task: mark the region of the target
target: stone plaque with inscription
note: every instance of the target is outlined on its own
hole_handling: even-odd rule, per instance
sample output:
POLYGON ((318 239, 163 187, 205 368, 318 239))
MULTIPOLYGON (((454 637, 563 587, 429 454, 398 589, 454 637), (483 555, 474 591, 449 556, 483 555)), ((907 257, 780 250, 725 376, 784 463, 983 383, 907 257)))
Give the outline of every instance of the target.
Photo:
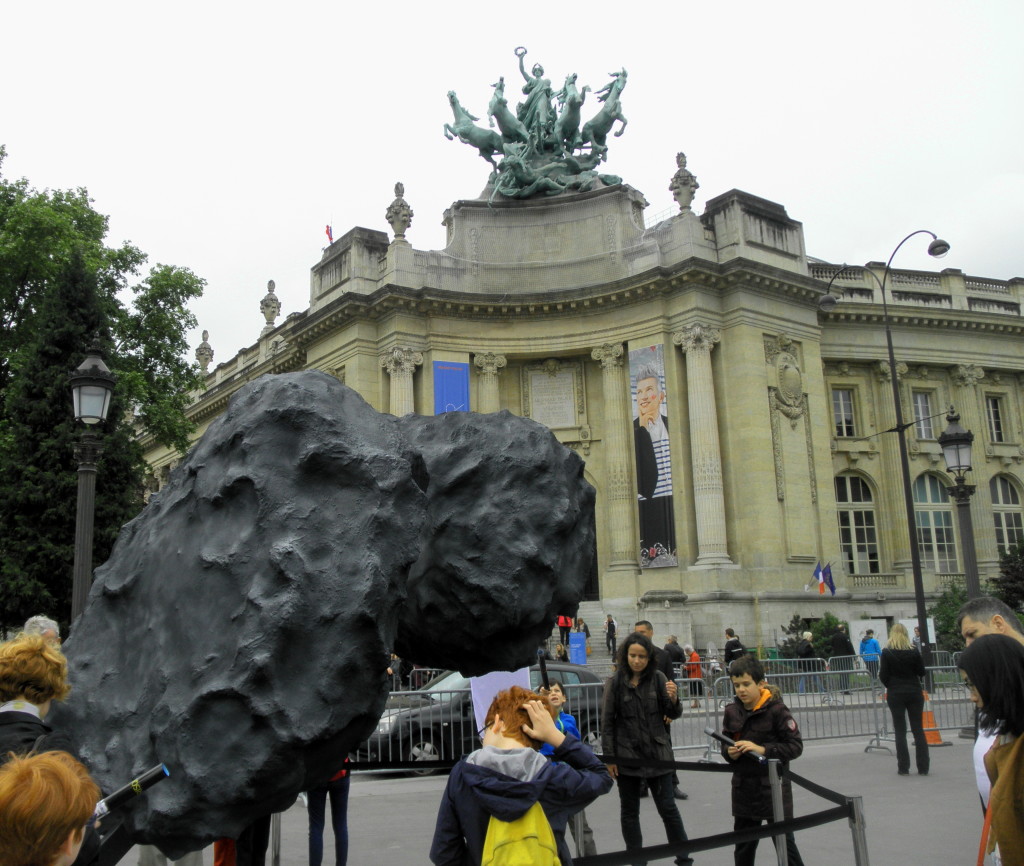
POLYGON ((577 426, 577 417, 575 402, 574 374, 572 370, 561 370, 554 373, 543 371, 530 371, 530 418, 550 428, 564 428, 577 426))

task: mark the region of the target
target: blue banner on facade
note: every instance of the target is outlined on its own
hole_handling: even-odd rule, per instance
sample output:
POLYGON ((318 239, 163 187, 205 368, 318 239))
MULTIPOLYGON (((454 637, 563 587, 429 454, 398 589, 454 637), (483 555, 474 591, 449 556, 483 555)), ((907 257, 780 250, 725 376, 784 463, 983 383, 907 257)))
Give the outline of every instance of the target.
POLYGON ((433 361, 434 402, 434 414, 438 415, 446 412, 459 411, 469 411, 469 363, 441 361, 433 361))

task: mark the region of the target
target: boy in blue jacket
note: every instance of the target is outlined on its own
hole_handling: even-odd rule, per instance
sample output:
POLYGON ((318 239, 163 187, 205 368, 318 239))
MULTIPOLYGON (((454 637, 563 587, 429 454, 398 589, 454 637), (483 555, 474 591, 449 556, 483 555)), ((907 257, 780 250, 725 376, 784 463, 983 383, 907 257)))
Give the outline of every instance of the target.
POLYGON ((553 831, 562 865, 571 866, 572 860, 564 835, 567 818, 612 788, 612 780, 604 764, 576 737, 557 729, 548 704, 540 695, 515 686, 496 695, 486 715, 482 747, 464 758, 452 769, 439 811, 429 860, 438 866, 469 866, 480 863, 490 816, 509 822, 518 819, 539 801, 553 831), (536 751, 543 742, 553 747, 553 760, 548 760, 536 751))
MULTIPOLYGON (((580 733, 574 716, 565 711, 567 704, 563 685, 560 680, 551 678, 549 682, 550 687, 546 696, 549 704, 557 714, 555 721, 556 727, 561 731, 580 739, 580 733)), ((586 819, 585 811, 581 809, 576 816, 570 816, 568 823, 568 829, 574 841, 581 842, 577 837, 577 826, 576 819, 579 819, 582 838, 582 847, 584 856, 597 855, 596 847, 593 836, 593 832, 586 819)), ((554 749, 549 743, 544 743, 539 750, 542 755, 554 759, 554 749)))

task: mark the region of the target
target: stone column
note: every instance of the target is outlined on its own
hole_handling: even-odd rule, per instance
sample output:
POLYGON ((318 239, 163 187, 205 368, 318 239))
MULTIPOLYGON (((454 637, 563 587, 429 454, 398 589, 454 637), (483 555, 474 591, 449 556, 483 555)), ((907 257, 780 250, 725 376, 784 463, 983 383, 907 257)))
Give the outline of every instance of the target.
POLYGON ((716 404, 710 356, 713 346, 721 340, 720 330, 697 324, 673 335, 673 342, 681 347, 686 359, 689 406, 689 421, 698 551, 695 567, 715 567, 733 564, 728 554, 720 444, 717 423, 716 404))
POLYGON ((474 354, 474 363, 478 370, 479 377, 478 390, 478 404, 476 411, 483 413, 492 413, 500 410, 500 404, 498 380, 499 372, 508 364, 505 356, 490 352, 474 354))
POLYGON ((410 348, 395 347, 380 354, 379 358, 380 364, 390 376, 390 389, 389 410, 392 415, 401 416, 414 412, 413 375, 416 367, 423 363, 423 354, 410 348))
POLYGON ((633 533, 636 496, 632 482, 630 456, 633 449, 629 414, 626 407, 629 391, 624 366, 624 350, 620 343, 602 345, 592 350, 592 358, 601 363, 603 374, 605 464, 607 483, 607 531, 611 556, 609 570, 626 570, 636 573, 638 543, 633 533))
MULTIPOLYGON (((894 435, 884 436, 878 435, 875 440, 880 451, 880 462, 879 477, 889 479, 882 493, 876 517, 880 520, 884 509, 886 526, 879 525, 879 530, 891 545, 893 571, 903 571, 908 581, 912 580, 912 557, 898 436, 894 435)), ((874 367, 878 383, 877 404, 880 430, 895 429, 897 423, 892 386, 890 363, 886 360, 877 362, 874 367)), ((904 396, 904 378, 908 372, 907 364, 898 361, 896 372, 903 420, 912 419, 913 415, 904 396)), ((910 470, 911 484, 920 470, 911 465, 910 470)))

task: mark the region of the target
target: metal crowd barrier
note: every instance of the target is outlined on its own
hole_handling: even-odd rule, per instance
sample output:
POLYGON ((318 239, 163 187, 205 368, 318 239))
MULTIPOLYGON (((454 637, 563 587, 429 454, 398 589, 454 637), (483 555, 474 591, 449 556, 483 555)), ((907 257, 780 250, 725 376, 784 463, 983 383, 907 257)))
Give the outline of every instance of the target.
MULTIPOLYGON (((854 656, 826 662, 822 660, 769 660, 766 675, 767 681, 778 688, 799 725, 804 741, 864 737, 867 741, 866 749, 887 748, 893 740, 889 712, 883 696, 885 688, 862 668, 853 667, 854 656)), ((395 691, 375 734, 354 756, 354 762, 378 770, 393 769, 427 773, 443 769, 430 763, 452 761, 480 746, 469 688, 430 692, 427 698, 422 691, 395 691)), ((711 680, 680 678, 675 681, 683 708, 681 717, 669 726, 673 750, 677 753, 696 752, 704 762, 722 762, 718 743, 704 733, 708 727, 720 731, 723 708, 734 699, 731 679, 721 676, 711 680)), ((952 731, 973 725, 974 708, 954 665, 941 665, 928 668, 927 684, 931 699, 926 709, 932 713, 935 729, 952 731)), ((567 711, 575 717, 583 740, 599 752, 604 684, 566 684, 567 711)))

